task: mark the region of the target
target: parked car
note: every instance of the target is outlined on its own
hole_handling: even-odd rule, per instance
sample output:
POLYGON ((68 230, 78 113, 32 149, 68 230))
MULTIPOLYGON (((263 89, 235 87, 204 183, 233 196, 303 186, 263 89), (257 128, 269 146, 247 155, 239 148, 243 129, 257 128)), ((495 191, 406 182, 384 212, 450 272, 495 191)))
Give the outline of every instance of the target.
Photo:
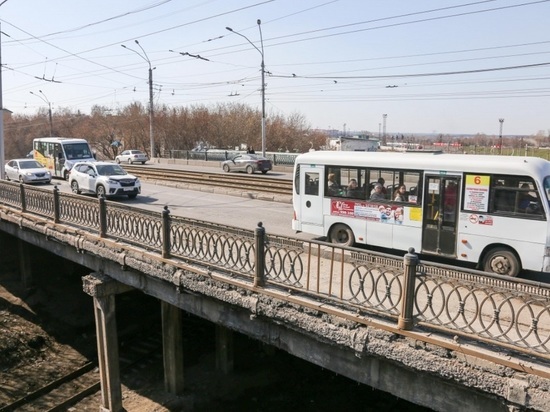
POLYGON ((149 159, 146 154, 139 150, 125 150, 119 154, 115 159, 116 163, 120 164, 121 163, 126 162, 130 164, 137 163, 145 164, 149 159))
POLYGON ((72 192, 77 194, 84 193, 90 193, 95 195, 108 197, 113 196, 127 196, 134 199, 141 191, 141 183, 137 177, 126 172, 120 165, 108 162, 78 162, 72 167, 69 177, 69 181, 72 192))
POLYGON ((262 156, 254 154, 239 154, 229 160, 222 162, 222 167, 225 172, 236 171, 246 171, 249 175, 257 171, 261 171, 264 175, 265 174, 272 169, 272 161, 262 156))
POLYGON ((5 166, 5 176, 6 180, 14 180, 23 183, 50 183, 52 178, 51 173, 36 160, 27 158, 23 159, 14 159, 9 161, 5 166))

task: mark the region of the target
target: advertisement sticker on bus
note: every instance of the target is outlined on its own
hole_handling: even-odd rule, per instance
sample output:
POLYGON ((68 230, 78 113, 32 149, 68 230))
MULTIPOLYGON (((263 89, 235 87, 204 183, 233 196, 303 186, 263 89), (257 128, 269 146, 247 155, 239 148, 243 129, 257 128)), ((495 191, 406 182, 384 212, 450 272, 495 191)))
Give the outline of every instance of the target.
POLYGON ((471 175, 467 174, 465 178, 464 207, 465 210, 486 212, 488 211, 489 185, 490 181, 489 176, 471 175))
POLYGON ((331 215, 336 216, 360 218, 371 221, 376 221, 384 223, 402 224, 404 220, 404 208, 401 206, 388 204, 384 205, 344 200, 331 200, 331 215))

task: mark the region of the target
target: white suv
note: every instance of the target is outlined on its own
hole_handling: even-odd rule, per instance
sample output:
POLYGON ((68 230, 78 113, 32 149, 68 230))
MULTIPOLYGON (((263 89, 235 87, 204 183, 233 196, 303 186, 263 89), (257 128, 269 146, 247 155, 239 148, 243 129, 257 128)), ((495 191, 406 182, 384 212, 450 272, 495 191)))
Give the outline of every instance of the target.
POLYGON ((136 197, 141 191, 141 183, 137 177, 126 172, 120 165, 108 162, 78 162, 72 167, 69 177, 69 182, 73 193, 79 194, 83 192, 107 197, 114 196, 127 196, 132 199, 136 197))

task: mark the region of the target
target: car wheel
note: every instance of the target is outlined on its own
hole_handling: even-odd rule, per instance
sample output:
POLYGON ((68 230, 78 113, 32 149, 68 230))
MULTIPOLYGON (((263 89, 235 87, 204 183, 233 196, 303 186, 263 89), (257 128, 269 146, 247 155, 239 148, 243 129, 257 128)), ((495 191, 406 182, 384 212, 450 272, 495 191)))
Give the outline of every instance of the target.
POLYGON ((265 174, 269 171, 266 170, 262 170, 262 174, 265 174))
POLYGON ((106 197, 106 191, 104 186, 102 185, 98 185, 96 189, 96 195, 98 198, 104 196, 102 197, 106 197))
POLYGON ((6 173, 5 175, 5 179, 8 181, 10 181, 9 175, 6 173))
POLYGON ((487 252, 483 261, 483 270, 487 272, 497 273, 496 274, 514 277, 518 275, 521 269, 519 260, 513 251, 507 248, 501 247, 497 247, 487 252))
POLYGON ((116 158, 115 160, 117 164, 120 164, 120 158, 116 158))
POLYGON ((224 172, 229 172, 230 170, 230 169, 229 165, 225 164, 224 166, 223 164, 223 168, 224 172))
POLYGON ((19 181, 20 183, 24 183, 24 179, 22 175, 19 176, 19 181))
POLYGON ((132 194, 129 194, 128 197, 130 199, 134 199, 138 196, 137 195, 136 193, 132 194))
POLYGON ((144 161, 140 163, 142 163, 143 166, 146 162, 144 161))
POLYGON ((350 227, 344 224, 335 224, 331 229, 329 234, 329 238, 330 242, 339 246, 344 246, 348 247, 353 246, 355 242, 355 238, 353 232, 350 227))
POLYGON ((69 175, 70 175, 69 171, 65 171, 64 174, 64 180, 68 181, 69 179, 69 175))
POLYGON ((128 159, 128 164, 131 165, 133 164, 133 161, 130 159, 128 159))
POLYGON ((72 181, 71 184, 71 188, 72 192, 76 194, 80 194, 82 192, 79 190, 79 186, 77 181, 72 181))
POLYGON ((249 165, 249 166, 246 167, 246 173, 251 174, 255 173, 254 172, 254 168, 253 167, 249 165))

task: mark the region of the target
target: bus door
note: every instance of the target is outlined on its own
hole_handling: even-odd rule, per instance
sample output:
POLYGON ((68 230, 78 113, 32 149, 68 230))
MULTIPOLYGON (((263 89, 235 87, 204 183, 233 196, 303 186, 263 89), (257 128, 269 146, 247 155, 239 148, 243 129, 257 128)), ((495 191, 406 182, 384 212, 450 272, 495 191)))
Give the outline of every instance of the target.
POLYGON ((323 169, 304 165, 300 165, 300 203, 299 207, 300 213, 300 218, 302 225, 310 225, 319 226, 321 235, 322 231, 324 218, 322 197, 323 181, 322 170, 323 169))
POLYGON ((53 151, 52 155, 53 155, 54 164, 55 176, 63 176, 63 167, 65 163, 65 155, 64 153, 62 144, 58 143, 48 143, 53 145, 53 151))
POLYGON ((431 175, 427 174, 424 189, 423 204, 422 252, 433 254, 456 257, 456 247, 458 212, 460 201, 459 190, 460 176, 451 176, 431 175))

